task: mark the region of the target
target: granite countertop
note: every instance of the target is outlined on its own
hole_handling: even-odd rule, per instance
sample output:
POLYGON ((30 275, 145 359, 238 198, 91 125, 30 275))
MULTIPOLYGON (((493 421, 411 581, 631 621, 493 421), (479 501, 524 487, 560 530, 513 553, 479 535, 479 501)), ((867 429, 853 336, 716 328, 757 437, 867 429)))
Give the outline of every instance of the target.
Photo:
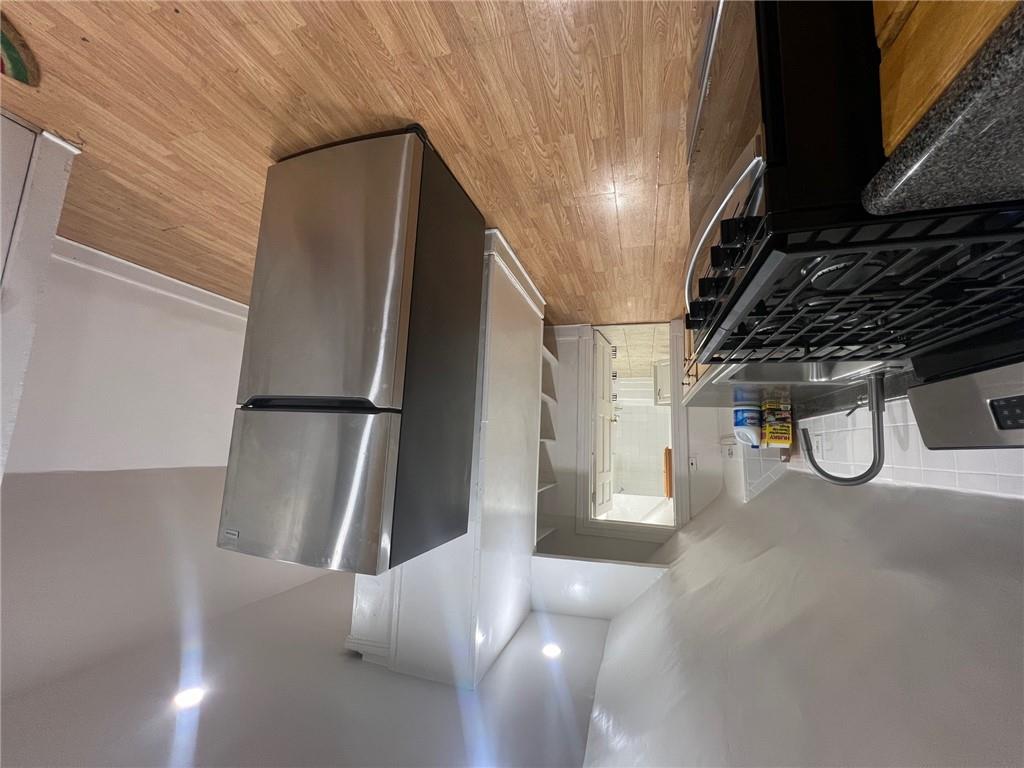
POLYGON ((943 95, 926 114, 870 182, 862 194, 862 202, 869 213, 883 214, 1024 199, 1024 2, 1020 2, 993 34, 979 53, 961 72, 943 95))

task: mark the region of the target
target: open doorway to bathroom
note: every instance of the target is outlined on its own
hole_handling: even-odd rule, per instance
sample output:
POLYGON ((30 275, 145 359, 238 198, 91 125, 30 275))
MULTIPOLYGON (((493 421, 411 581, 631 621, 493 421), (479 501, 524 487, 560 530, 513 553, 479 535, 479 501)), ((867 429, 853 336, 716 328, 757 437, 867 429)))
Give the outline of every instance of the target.
POLYGON ((637 324, 594 327, 594 383, 593 518, 597 520, 660 526, 674 526, 671 397, 669 324, 637 324))

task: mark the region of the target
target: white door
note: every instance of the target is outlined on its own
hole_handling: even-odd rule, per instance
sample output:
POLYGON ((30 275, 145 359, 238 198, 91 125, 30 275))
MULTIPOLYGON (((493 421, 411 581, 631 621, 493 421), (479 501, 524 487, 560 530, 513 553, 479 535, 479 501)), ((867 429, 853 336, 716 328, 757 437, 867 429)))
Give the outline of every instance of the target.
POLYGON ((593 516, 598 517, 610 511, 613 503, 612 459, 612 421, 614 414, 614 407, 612 397, 612 366, 611 345, 600 332, 594 331, 594 360, 593 409, 594 419, 593 480, 592 496, 593 502, 593 516))

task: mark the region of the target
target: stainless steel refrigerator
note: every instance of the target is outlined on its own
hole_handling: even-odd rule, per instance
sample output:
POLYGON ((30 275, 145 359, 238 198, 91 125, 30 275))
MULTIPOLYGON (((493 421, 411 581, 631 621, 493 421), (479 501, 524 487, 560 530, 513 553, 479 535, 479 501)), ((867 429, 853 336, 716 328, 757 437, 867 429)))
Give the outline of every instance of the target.
POLYGON ((484 219, 417 125, 403 130, 356 139, 304 152, 276 163, 268 171, 218 540, 220 548, 334 570, 376 574, 463 534, 467 530, 479 418, 484 219))

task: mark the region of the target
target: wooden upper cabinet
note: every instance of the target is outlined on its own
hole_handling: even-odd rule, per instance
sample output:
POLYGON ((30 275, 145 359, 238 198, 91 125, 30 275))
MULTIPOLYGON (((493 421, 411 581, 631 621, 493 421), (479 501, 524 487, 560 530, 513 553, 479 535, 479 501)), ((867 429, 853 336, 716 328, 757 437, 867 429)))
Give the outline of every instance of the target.
POLYGON ((1017 0, 989 0, 981 2, 955 1, 951 2, 874 0, 875 28, 881 54, 880 77, 884 147, 887 155, 891 154, 955 79, 1017 3, 1017 0))

